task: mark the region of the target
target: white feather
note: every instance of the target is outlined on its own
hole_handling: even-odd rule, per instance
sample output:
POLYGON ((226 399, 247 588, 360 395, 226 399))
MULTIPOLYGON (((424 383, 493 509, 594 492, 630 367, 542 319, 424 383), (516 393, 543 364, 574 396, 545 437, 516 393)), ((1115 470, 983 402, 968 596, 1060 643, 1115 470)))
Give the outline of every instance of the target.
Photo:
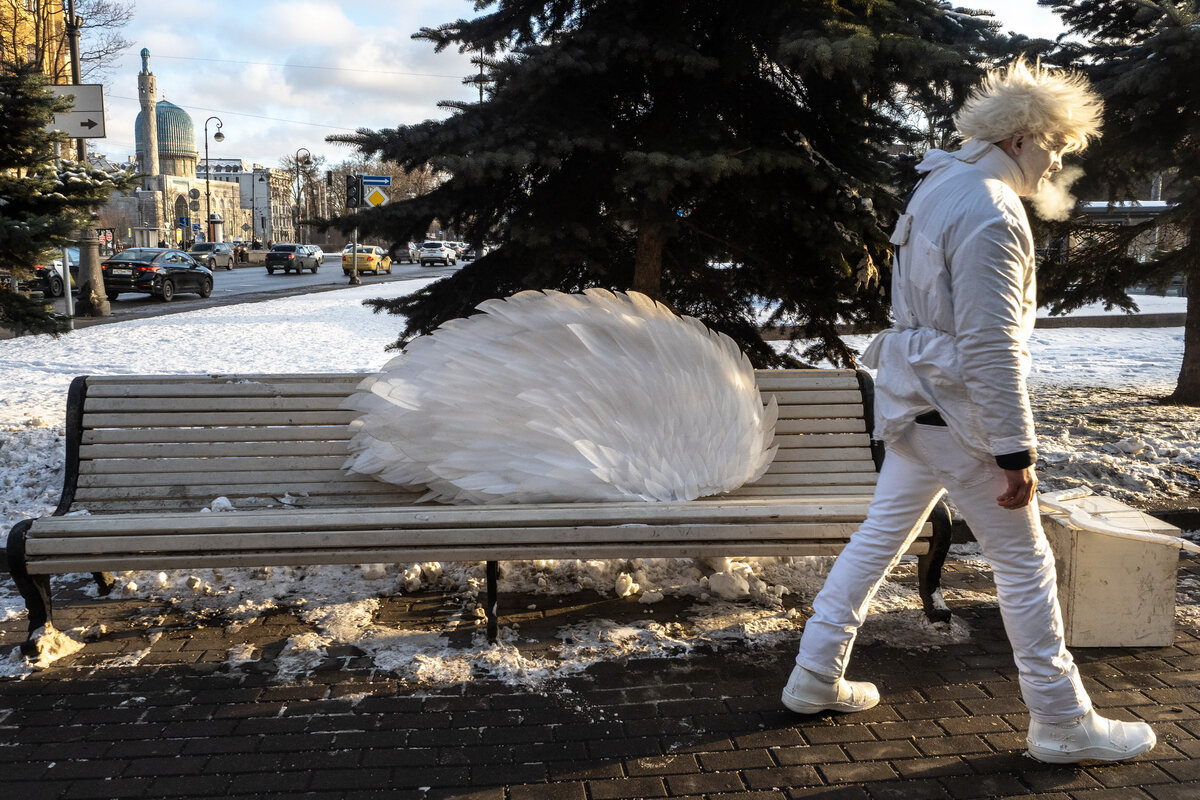
POLYGON ((591 289, 580 295, 529 291, 478 305, 481 314, 448 322, 431 334, 415 340, 380 373, 364 380, 343 406, 359 411, 346 468, 395 484, 429 488, 427 499, 456 503, 612 501, 634 499, 654 501, 688 500, 729 491, 762 475, 774 457, 775 400, 763 405, 749 360, 728 337, 711 331, 695 319, 678 316, 644 295, 591 289))

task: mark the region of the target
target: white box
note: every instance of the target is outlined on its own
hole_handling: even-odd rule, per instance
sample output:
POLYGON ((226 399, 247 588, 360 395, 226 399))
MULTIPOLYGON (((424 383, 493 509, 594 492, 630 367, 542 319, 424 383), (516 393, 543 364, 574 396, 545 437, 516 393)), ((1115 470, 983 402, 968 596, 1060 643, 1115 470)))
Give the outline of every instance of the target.
MULTIPOLYGON (((1125 539, 1071 527, 1063 516, 1042 515, 1043 526, 1057 561, 1058 595, 1063 613, 1067 647, 1164 647, 1173 644, 1177 569, 1180 549, 1155 543, 1125 539)), ((1108 497, 1090 496, 1062 503, 1083 510, 1105 522, 1128 529, 1178 537, 1180 529, 1108 497)))

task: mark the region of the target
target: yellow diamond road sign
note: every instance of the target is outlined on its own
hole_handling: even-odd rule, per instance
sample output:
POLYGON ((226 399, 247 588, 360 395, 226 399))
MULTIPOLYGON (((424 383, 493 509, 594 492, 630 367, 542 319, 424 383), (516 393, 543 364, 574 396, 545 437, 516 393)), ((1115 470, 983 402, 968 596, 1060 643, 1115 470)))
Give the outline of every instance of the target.
POLYGON ((383 205, 387 203, 389 199, 387 194, 377 187, 373 187, 370 192, 366 195, 365 200, 369 205, 375 207, 383 205))

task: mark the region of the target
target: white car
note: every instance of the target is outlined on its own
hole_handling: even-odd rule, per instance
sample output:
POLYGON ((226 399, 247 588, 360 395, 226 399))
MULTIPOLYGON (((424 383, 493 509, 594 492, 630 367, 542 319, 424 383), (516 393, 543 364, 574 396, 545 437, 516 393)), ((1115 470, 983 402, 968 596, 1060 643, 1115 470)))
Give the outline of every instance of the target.
POLYGON ((419 254, 419 262, 421 266, 439 262, 445 266, 456 265, 458 258, 458 253, 448 242, 434 241, 427 241, 422 244, 419 254))

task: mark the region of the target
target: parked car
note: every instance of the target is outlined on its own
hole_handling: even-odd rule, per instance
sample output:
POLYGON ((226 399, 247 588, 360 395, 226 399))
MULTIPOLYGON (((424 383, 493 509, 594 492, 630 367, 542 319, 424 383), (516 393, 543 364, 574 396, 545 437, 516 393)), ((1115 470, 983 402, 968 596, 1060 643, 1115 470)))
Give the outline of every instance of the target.
POLYGON ((194 260, 212 270, 221 267, 227 270, 232 270, 237 257, 232 244, 223 242, 195 242, 187 252, 194 260))
POLYGON ((294 270, 300 274, 306 267, 313 273, 317 272, 321 261, 312 251, 311 246, 292 243, 275 244, 266 255, 265 260, 266 271, 271 274, 278 269, 286 273, 294 270))
MULTIPOLYGON (((62 270, 61 250, 53 251, 57 258, 49 259, 50 253, 46 254, 47 264, 38 264, 33 267, 34 274, 32 278, 20 280, 17 287, 23 291, 41 291, 45 296, 54 297, 63 296, 65 289, 62 270)), ((77 247, 72 247, 67 249, 70 261, 71 283, 73 288, 77 285, 79 262, 79 251, 77 247)))
POLYGON ((427 241, 422 244, 419 255, 419 262, 421 266, 426 266, 431 263, 440 263, 447 266, 456 264, 458 259, 457 251, 446 242, 436 241, 427 241))
POLYGON ((138 292, 159 296, 164 301, 170 302, 177 293, 196 293, 205 298, 211 295, 213 288, 213 276, 211 271, 181 250, 166 248, 129 248, 102 261, 101 268, 105 291, 109 300, 115 300, 122 292, 138 292))
MULTIPOLYGON (((391 259, 381 247, 366 245, 359 245, 357 249, 357 273, 369 272, 375 274, 382 272, 391 274, 391 259)), ((344 274, 350 275, 354 269, 355 253, 350 250, 342 253, 342 268, 344 274)))

